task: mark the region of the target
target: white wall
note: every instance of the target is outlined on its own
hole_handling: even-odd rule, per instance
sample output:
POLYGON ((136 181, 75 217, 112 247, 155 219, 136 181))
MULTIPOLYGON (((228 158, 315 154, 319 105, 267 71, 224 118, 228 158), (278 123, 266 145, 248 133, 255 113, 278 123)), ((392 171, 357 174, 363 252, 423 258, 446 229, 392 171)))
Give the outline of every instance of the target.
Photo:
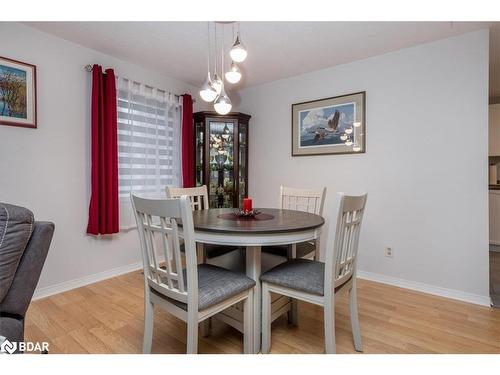
POLYGON ((0 126, 0 201, 21 205, 33 209, 36 219, 53 221, 56 225, 55 234, 38 287, 46 289, 58 284, 81 278, 96 274, 104 276, 115 268, 128 269, 127 266, 140 261, 137 232, 133 231, 108 238, 97 238, 86 235, 89 195, 89 156, 90 74, 83 69, 86 64, 95 63, 114 68, 116 74, 176 93, 195 93, 197 89, 187 84, 167 77, 41 32, 24 25, 4 22, 0 24, 1 45, 0 55, 37 65, 38 115, 38 130, 0 126))
POLYGON ((335 191, 351 193, 369 192, 367 211, 361 237, 359 267, 363 274, 382 280, 387 280, 407 286, 482 303, 488 302, 488 215, 487 210, 488 48, 488 31, 477 32, 398 51, 384 55, 246 89, 241 92, 241 104, 239 110, 252 115, 250 126, 250 195, 254 197, 258 206, 276 206, 280 184, 298 187, 314 187, 326 185, 328 189, 326 212, 332 209, 335 191), (291 104, 316 99, 351 93, 366 90, 366 120, 367 154, 291 157, 291 104), (386 245, 394 249, 394 259, 383 257, 386 245))

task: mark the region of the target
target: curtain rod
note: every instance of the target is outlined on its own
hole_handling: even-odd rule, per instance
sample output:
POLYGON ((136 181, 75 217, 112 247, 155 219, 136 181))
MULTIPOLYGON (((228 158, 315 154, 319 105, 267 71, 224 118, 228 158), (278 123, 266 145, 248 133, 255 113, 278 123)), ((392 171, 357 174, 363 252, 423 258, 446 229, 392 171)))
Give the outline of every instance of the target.
MULTIPOLYGON (((84 66, 84 69, 88 72, 92 72, 93 66, 92 64, 88 64, 84 66)), ((183 95, 173 94, 175 96, 179 98, 183 95)), ((193 103, 196 103, 196 99, 194 98, 192 98, 193 103)))

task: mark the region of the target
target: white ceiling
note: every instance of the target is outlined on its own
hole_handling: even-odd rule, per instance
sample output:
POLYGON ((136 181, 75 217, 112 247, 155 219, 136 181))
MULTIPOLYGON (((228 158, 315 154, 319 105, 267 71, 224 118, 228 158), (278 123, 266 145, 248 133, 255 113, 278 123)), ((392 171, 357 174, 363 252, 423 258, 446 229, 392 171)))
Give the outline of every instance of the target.
MULTIPOLYGON (((385 53, 414 45, 448 37, 490 26, 492 23, 466 22, 241 22, 241 38, 249 53, 247 60, 243 64, 244 80, 238 84, 237 88, 260 84, 385 53)), ((200 87, 206 75, 207 47, 207 22, 31 22, 25 24, 76 43, 165 74, 200 87)), ((496 77, 490 86, 490 93, 500 96, 500 27, 494 26, 495 53, 490 54, 496 64, 496 77)), ((225 26, 225 48, 229 49, 231 42, 232 24, 225 26)))

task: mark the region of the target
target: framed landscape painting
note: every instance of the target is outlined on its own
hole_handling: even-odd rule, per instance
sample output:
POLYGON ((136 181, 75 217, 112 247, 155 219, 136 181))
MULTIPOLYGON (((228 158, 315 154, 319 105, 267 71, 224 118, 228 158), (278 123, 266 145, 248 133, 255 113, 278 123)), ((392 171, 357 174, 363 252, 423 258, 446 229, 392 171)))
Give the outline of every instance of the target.
POLYGON ((294 104, 292 106, 292 156, 304 156, 311 155, 365 153, 365 92, 351 94, 294 104))
POLYGON ((0 56, 0 125, 19 126, 33 128, 37 128, 36 115, 36 66, 6 58, 0 56))

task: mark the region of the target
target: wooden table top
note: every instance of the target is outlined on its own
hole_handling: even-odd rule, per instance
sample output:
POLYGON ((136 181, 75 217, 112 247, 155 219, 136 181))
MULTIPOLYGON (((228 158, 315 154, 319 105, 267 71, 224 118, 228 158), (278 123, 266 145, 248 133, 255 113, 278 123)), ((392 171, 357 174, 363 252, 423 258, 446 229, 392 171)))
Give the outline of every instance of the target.
POLYGON ((258 208, 257 210, 264 214, 273 216, 273 218, 263 220, 241 219, 237 220, 221 218, 220 216, 226 214, 234 212, 234 208, 222 208, 220 209, 214 209, 193 211, 193 220, 195 230, 212 232, 225 233, 265 234, 294 232, 313 229, 320 227, 324 224, 324 218, 318 215, 300 211, 290 210, 284 210, 268 208, 258 208))

